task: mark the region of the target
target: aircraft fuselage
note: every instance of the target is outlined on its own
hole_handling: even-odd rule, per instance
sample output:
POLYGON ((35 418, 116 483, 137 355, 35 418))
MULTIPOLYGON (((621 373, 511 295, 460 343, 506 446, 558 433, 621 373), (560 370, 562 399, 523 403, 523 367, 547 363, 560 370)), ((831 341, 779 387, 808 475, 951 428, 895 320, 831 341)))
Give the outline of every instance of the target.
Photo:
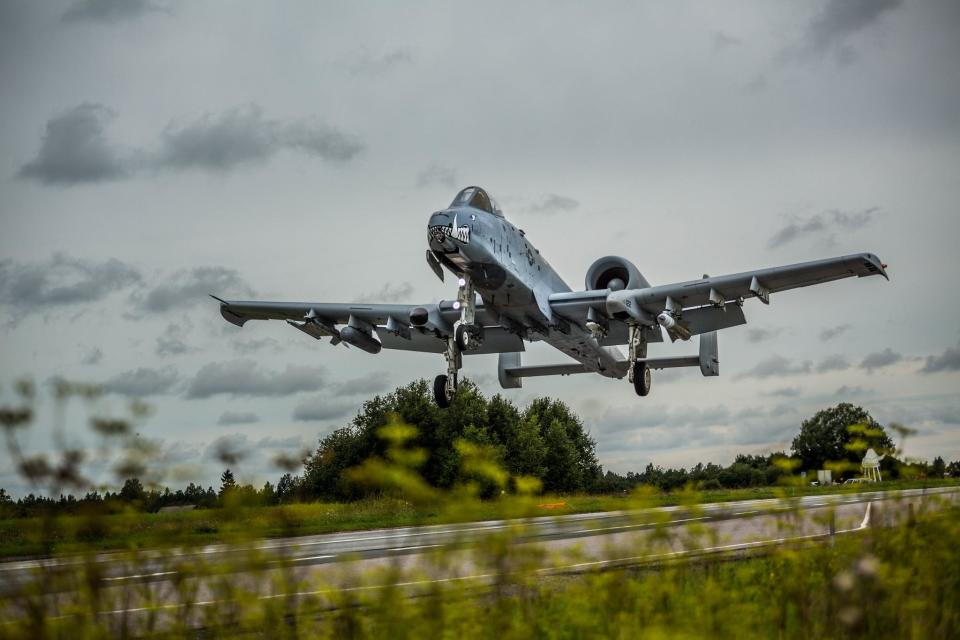
POLYGON ((549 302, 550 294, 568 292, 572 290, 527 238, 524 232, 501 216, 469 206, 456 206, 432 214, 428 224, 428 244, 441 263, 459 277, 469 278, 482 299, 487 313, 499 316, 501 325, 527 339, 545 341, 583 364, 591 370, 609 377, 623 378, 627 370, 626 362, 619 349, 603 346, 588 332, 576 325, 564 321, 553 314, 549 302))

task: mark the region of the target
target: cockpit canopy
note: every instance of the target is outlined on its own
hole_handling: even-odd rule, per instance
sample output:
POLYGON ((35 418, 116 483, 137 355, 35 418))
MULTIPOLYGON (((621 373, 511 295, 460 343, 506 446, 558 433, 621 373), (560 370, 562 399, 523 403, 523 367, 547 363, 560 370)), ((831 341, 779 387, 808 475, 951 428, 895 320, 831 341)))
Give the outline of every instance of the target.
POLYGON ((449 207, 458 207, 467 206, 479 209, 498 216, 503 216, 502 211, 496 202, 487 194, 485 190, 477 186, 470 186, 460 191, 449 207))

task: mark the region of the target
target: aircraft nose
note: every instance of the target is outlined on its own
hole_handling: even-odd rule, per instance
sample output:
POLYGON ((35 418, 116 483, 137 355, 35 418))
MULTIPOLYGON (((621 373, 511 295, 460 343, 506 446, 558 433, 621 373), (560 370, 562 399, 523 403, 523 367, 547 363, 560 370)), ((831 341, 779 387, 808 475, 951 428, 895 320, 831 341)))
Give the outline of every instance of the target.
POLYGON ((451 250, 453 246, 449 233, 451 229, 451 216, 446 212, 436 212, 429 217, 428 226, 428 239, 430 248, 436 251, 444 251, 451 250))
POLYGON ((435 212, 430 216, 428 224, 428 229, 438 226, 444 226, 449 224, 450 220, 449 215, 445 212, 435 212))

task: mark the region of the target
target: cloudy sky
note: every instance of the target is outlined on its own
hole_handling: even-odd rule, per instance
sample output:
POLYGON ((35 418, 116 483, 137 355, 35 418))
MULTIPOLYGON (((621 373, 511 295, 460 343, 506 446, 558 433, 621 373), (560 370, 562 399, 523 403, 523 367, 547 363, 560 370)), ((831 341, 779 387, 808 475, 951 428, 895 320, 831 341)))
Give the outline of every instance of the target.
MULTIPOLYGON (((775 295, 770 307, 749 303, 747 325, 722 332, 720 378, 703 379, 697 370, 656 374, 652 396, 637 399, 627 382, 584 376, 533 379, 506 395, 518 402, 553 394, 575 406, 597 440, 602 464, 617 471, 731 459, 735 453, 785 449, 805 416, 843 400, 863 405, 882 422, 899 421, 920 430, 906 445, 910 456, 960 459, 960 304, 954 287, 960 232, 960 5, 950 0, 831 0, 815 2, 606 2, 242 3, 208 0, 0 0, 0 394, 12 402, 11 382, 26 375, 41 383, 55 376, 103 384, 109 391, 95 411, 119 414, 130 399, 147 400, 156 412, 137 428, 186 479, 213 483, 221 467, 213 453, 227 445, 249 453, 236 467, 241 481, 276 479, 271 457, 300 449, 349 419, 364 397, 443 370, 438 356, 385 352, 377 356, 316 342, 280 323, 225 324, 207 294, 289 300, 430 302, 455 296, 424 264, 426 218, 467 184, 483 184, 573 288, 581 287, 588 265, 603 254, 627 255, 656 284, 861 251, 873 251, 890 264, 891 283, 874 277, 775 295)), ((496 357, 471 356, 465 370, 489 393, 496 392, 496 357)), ((38 429, 23 438, 28 451, 49 447, 48 410, 38 429)), ((90 444, 79 410, 68 416, 68 441, 90 444)), ((557 362, 561 356, 538 344, 524 356, 527 363, 557 362)), ((654 346, 652 356, 695 353, 693 343, 654 346)), ((22 493, 7 460, 0 458, 0 486, 22 493)))

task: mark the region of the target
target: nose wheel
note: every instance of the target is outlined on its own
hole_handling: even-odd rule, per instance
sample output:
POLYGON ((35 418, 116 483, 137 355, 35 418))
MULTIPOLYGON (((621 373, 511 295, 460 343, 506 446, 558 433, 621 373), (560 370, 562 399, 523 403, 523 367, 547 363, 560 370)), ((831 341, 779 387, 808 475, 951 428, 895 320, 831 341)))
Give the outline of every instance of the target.
POLYGON ((457 381, 455 377, 452 379, 453 385, 448 384, 450 380, 447 375, 441 374, 436 377, 434 381, 434 387, 433 389, 436 403, 441 408, 448 408, 454 399, 456 391, 457 381))
POLYGON ((447 374, 438 375, 434 381, 434 395, 437 405, 441 408, 448 408, 454 400, 458 385, 458 372, 462 365, 461 351, 454 338, 448 338, 445 356, 447 363, 447 374))

